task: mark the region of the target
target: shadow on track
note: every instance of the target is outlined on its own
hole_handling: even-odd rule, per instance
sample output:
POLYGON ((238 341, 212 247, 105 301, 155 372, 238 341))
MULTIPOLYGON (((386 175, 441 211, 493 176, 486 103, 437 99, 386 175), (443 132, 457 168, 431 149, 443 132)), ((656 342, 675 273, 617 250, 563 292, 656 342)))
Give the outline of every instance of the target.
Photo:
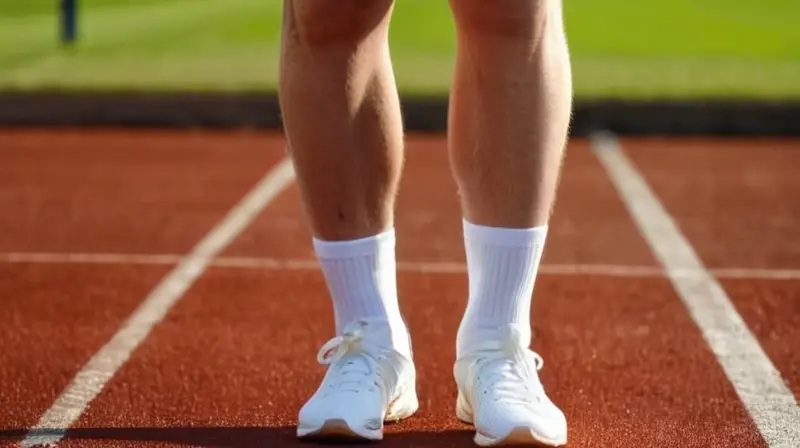
MULTIPOLYGON (((295 438, 295 426, 271 427, 253 427, 202 427, 132 428, 75 428, 67 431, 64 440, 99 443, 130 442, 134 445, 155 444, 168 444, 182 446, 227 448, 266 447, 305 447, 339 445, 343 443, 334 441, 302 441, 295 438)), ((472 446, 472 432, 468 430, 448 430, 436 432, 413 431, 387 434, 379 445, 383 448, 430 447, 453 447, 472 446)), ((11 429, 0 431, 0 441, 21 440, 27 435, 27 430, 11 429)), ((41 430, 41 434, 58 433, 58 430, 41 430)))

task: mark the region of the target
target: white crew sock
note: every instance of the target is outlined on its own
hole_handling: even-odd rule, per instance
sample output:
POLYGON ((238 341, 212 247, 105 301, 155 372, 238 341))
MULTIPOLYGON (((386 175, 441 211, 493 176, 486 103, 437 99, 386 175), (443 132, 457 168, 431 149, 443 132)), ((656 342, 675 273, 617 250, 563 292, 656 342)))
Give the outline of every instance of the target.
POLYGON ((403 355, 410 358, 410 344, 406 327, 399 309, 396 279, 395 238, 394 228, 376 235, 360 239, 344 241, 324 241, 314 238, 313 243, 323 271, 332 300, 337 334, 341 334, 346 325, 360 319, 382 322, 388 325, 388 331, 378 343, 391 347, 403 355))
POLYGON ((485 340, 497 337, 499 330, 511 324, 518 328, 523 337, 522 341, 527 347, 531 340, 531 325, 530 318, 533 289, 547 234, 547 225, 524 229, 499 228, 476 225, 463 220, 464 236, 469 278, 469 300, 457 335, 457 352, 459 356, 469 353, 470 349, 485 340))

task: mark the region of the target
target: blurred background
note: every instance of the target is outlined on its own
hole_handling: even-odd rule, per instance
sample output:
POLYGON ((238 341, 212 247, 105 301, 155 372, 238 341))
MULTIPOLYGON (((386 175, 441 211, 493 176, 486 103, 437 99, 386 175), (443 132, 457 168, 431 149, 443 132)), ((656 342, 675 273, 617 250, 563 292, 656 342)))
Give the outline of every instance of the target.
MULTIPOLYGON (((70 46, 61 46, 60 6, 71 0, 1 0, 0 5, 0 91, 75 90, 231 92, 248 91, 271 92, 275 88, 282 2, 278 0, 77 0, 77 38, 70 46)), ((685 99, 708 98, 773 99, 800 98, 800 2, 796 0, 639 0, 565 0, 565 13, 573 63, 576 99, 685 99)), ((398 0, 392 28, 392 48, 399 85, 403 94, 444 94, 449 87, 454 45, 453 26, 446 0, 398 0)))

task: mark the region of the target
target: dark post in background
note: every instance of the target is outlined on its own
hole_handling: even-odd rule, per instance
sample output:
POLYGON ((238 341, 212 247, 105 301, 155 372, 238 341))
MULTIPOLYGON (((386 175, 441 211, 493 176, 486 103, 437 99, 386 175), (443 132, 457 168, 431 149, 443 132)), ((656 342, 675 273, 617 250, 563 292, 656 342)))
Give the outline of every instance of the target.
POLYGON ((77 38, 77 18, 78 0, 56 0, 60 3, 61 31, 61 43, 68 46, 74 44, 77 38))

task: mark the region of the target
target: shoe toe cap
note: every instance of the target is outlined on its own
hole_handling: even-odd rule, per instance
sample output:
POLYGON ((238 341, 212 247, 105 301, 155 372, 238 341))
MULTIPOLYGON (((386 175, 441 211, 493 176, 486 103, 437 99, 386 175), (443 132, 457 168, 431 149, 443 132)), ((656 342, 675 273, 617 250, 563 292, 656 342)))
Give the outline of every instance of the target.
POLYGON ((476 417, 476 427, 484 436, 495 439, 503 439, 516 430, 529 429, 536 438, 543 441, 563 443, 566 439, 567 431, 567 423, 563 412, 554 405, 546 406, 532 406, 523 404, 495 403, 483 407, 476 417))
POLYGON ((327 394, 321 393, 316 395, 303 406, 299 413, 299 427, 309 431, 322 428, 326 425, 345 426, 358 435, 365 437, 374 438, 376 432, 380 432, 383 427, 383 409, 379 397, 369 396, 372 394, 349 394, 345 397, 340 394, 327 394))

